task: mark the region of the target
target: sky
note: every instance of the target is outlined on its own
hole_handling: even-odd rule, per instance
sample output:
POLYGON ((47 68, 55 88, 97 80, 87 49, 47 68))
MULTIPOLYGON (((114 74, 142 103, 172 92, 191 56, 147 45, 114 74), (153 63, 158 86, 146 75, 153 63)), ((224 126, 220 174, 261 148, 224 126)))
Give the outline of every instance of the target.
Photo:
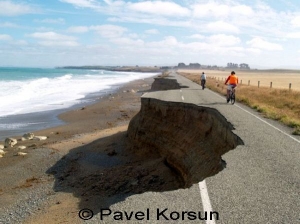
POLYGON ((247 63, 252 68, 300 68, 300 0, 294 0, 207 0, 160 0, 156 1, 144 0, 133 0, 129 1, 115 0, 0 0, 0 66, 43 67, 94 65, 113 65, 166 66, 173 66, 179 63, 199 63, 203 65, 210 65, 225 66, 229 63, 247 63))

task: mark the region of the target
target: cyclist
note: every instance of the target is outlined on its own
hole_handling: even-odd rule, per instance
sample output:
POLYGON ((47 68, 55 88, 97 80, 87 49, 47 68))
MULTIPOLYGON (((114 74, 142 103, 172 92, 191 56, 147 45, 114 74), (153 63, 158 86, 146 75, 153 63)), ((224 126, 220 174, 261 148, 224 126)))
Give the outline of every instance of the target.
POLYGON ((229 98, 230 90, 234 91, 235 93, 235 87, 237 86, 238 82, 238 77, 236 76, 234 71, 232 71, 230 77, 229 75, 225 82, 225 86, 228 82, 229 83, 227 89, 227 103, 228 103, 230 99, 229 98))
POLYGON ((203 90, 205 88, 206 80, 206 75, 203 71, 201 77, 201 84, 203 90))

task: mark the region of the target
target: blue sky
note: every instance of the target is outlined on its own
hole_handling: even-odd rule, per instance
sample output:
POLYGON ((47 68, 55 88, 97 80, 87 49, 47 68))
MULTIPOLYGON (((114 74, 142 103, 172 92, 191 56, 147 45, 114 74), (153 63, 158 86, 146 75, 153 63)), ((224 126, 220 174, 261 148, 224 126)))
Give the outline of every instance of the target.
POLYGON ((167 1, 133 0, 129 1, 93 0, 0 0, 0 66, 51 67, 69 65, 176 65, 180 62, 224 66, 229 62, 238 63, 247 63, 253 68, 300 68, 300 1, 296 0, 251 0, 219 0, 209 1, 197 0, 167 1))

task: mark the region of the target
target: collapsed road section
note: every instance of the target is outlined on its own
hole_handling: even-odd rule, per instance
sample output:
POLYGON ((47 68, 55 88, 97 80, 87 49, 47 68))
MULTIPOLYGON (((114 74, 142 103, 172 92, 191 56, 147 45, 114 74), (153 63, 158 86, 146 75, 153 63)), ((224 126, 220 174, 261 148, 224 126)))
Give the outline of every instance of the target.
POLYGON ((163 159, 165 164, 174 171, 180 177, 183 187, 190 187, 191 185, 216 174, 225 168, 226 162, 222 159, 222 155, 240 145, 244 144, 241 138, 233 132, 234 127, 226 120, 226 118, 215 109, 182 102, 171 102, 159 100, 160 99, 141 97, 141 108, 139 112, 130 122, 127 134, 133 150, 138 153, 158 153, 163 159))

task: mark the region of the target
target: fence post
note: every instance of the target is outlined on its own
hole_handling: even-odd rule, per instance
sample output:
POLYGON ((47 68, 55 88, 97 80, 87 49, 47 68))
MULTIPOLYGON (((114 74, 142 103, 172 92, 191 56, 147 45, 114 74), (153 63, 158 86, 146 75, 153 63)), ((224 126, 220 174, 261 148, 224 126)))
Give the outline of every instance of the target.
POLYGON ((241 79, 241 83, 242 85, 242 81, 241 79))
POLYGON ((260 85, 260 81, 258 81, 258 89, 260 85))
POLYGON ((270 88, 272 88, 272 82, 270 82, 270 88))
POLYGON ((250 84, 250 80, 248 80, 248 87, 250 84))
POLYGON ((293 84, 289 83, 289 90, 291 90, 291 85, 293 84))

